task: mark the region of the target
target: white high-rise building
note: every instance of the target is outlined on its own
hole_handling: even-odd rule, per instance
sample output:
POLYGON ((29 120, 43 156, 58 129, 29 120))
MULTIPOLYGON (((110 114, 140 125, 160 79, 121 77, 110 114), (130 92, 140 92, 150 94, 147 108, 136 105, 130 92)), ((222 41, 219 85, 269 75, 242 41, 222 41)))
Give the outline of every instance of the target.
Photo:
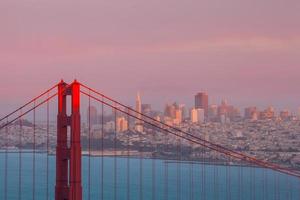
POLYGON ((141 120, 138 120, 142 118, 141 111, 142 113, 142 107, 141 98, 139 93, 138 91, 136 98, 136 110, 138 113, 137 112, 136 117, 139 119, 136 119, 135 124, 135 130, 139 132, 143 132, 143 125, 141 120))
POLYGON ((205 118, 205 114, 204 109, 198 108, 199 109, 193 108, 191 111, 191 122, 194 123, 203 123, 205 118))

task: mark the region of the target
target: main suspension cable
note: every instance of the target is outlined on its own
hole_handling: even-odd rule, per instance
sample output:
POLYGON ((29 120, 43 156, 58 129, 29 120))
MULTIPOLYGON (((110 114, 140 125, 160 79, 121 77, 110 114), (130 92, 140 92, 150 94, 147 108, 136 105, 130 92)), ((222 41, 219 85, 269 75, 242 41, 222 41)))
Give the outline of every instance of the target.
MULTIPOLYGON (((192 135, 188 133, 185 135, 187 136, 182 136, 178 133, 172 131, 166 128, 163 128, 159 126, 153 122, 150 122, 142 118, 141 119, 132 114, 127 112, 100 99, 96 97, 92 96, 87 93, 83 91, 80 92, 86 96, 90 96, 95 100, 101 103, 102 102, 106 105, 119 111, 126 114, 127 113, 132 117, 136 119, 140 120, 152 126, 156 127, 169 133, 175 136, 181 137, 186 140, 189 141, 193 142, 204 147, 211 149, 224 154, 230 157, 235 158, 239 160, 243 160, 253 164, 255 164, 259 166, 268 168, 282 173, 287 174, 298 177, 300 177, 300 174, 297 173, 292 170, 288 169, 269 163, 264 162, 248 156, 235 152, 224 147, 218 148, 220 146, 212 143, 192 135), (189 136, 191 137, 186 137, 189 136)), ((183 131, 179 129, 175 128, 179 132, 186 133, 186 132, 183 131)), ((161 122, 158 122, 163 124, 164 126, 168 126, 168 125, 161 122)), ((156 122, 158 120, 152 119, 156 122)), ((128 108, 127 106, 124 108, 128 108)))
MULTIPOLYGON (((173 126, 164 123, 149 116, 139 112, 138 111, 119 102, 95 90, 81 83, 80 84, 81 86, 108 100, 140 115, 145 118, 149 119, 166 127, 171 129, 185 134, 195 139, 204 143, 206 147, 210 149, 214 149, 217 151, 221 151, 225 154, 229 156, 234 157, 238 159, 246 161, 250 163, 254 163, 260 166, 266 167, 277 171, 281 170, 284 173, 283 171, 288 171, 289 173, 293 173, 295 176, 300 177, 300 175, 297 171, 290 169, 284 168, 280 166, 276 165, 272 163, 268 163, 264 161, 256 159, 256 158, 230 149, 226 147, 219 145, 203 139, 187 132, 173 126)), ((84 94, 86 92, 80 91, 84 94)), ((96 98, 98 97, 93 97, 96 98)))
POLYGON ((40 98, 46 94, 50 92, 55 88, 56 88, 58 84, 55 85, 49 89, 39 95, 28 102, 22 106, 18 108, 12 112, 8 114, 0 119, 0 122, 14 114, 27 106, 31 104, 35 101, 40 98))
POLYGON ((38 107, 44 104, 48 101, 53 98, 58 94, 56 93, 52 95, 48 98, 38 104, 33 106, 32 108, 23 113, 19 116, 10 121, 8 121, 4 124, 0 126, 0 130, 4 128, 5 127, 6 127, 22 117, 26 115, 38 107))

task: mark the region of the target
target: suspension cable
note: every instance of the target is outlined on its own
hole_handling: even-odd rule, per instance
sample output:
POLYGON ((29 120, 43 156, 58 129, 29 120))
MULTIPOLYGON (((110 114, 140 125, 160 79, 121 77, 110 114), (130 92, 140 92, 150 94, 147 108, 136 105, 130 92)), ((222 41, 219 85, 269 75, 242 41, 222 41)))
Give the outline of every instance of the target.
MULTIPOLYGON (((148 116, 138 112, 133 109, 118 102, 114 100, 110 100, 117 103, 114 104, 122 105, 125 108, 132 110, 136 113, 138 113, 146 118, 150 119, 150 120, 154 121, 154 123, 146 121, 145 119, 139 119, 153 126, 157 126, 158 125, 154 124, 156 122, 162 125, 171 129, 185 134, 185 136, 181 136, 187 140, 191 140, 195 142, 196 139, 200 146, 201 145, 213 150, 217 150, 215 151, 221 152, 226 155, 237 159, 246 161, 250 163, 253 163, 259 166, 264 167, 278 171, 282 173, 289 174, 295 176, 300 177, 299 173, 293 170, 289 169, 276 165, 272 163, 268 163, 264 161, 256 159, 256 158, 243 154, 227 148, 202 139, 198 137, 187 132, 177 128, 164 123, 148 116), (187 138, 186 136, 187 136, 191 137, 192 138, 187 138)), ((111 107, 115 107, 114 106, 104 101, 103 102, 103 103, 111 107)), ((100 102, 102 101, 98 98, 93 96, 90 96, 93 98, 100 102)), ((126 113, 125 111, 120 109, 115 106, 116 109, 124 113, 126 113)), ((167 130, 171 133, 172 133, 179 135, 178 133, 175 133, 168 129, 165 130, 167 130)), ((83 91, 80 92, 86 95, 90 95, 83 91)), ((136 118, 138 117, 134 116, 132 117, 136 118)), ((103 94, 99 93, 97 93, 101 95, 103 94)), ((93 91, 92 88, 91 91, 93 91)), ((104 94, 103 97, 105 97, 104 94)))
MULTIPOLYGON (((300 177, 300 175, 292 170, 275 165, 276 164, 268 163, 264 162, 252 157, 250 157, 228 149, 219 145, 214 144, 210 142, 197 137, 192 135, 189 133, 185 134, 193 138, 185 137, 187 136, 182 136, 182 138, 188 141, 190 141, 210 149, 224 154, 228 156, 233 157, 240 160, 244 160, 250 163, 253 163, 259 165, 257 166, 262 166, 283 173, 298 177, 300 177), (199 140, 194 140, 197 139, 199 140)), ((152 122, 150 122, 142 118, 141 119, 132 114, 128 113, 131 116, 136 119, 138 119, 150 125, 158 128, 172 134, 173 135, 180 137, 180 134, 177 133, 170 130, 166 128, 163 128, 152 122)), ((106 105, 119 111, 126 114, 127 112, 100 99, 96 97, 90 95, 95 101, 102 102, 106 105)), ((86 92, 82 91, 81 92, 81 93, 87 96, 90 96, 86 92)), ((180 132, 185 133, 187 133, 177 128, 172 129, 176 129, 180 132)), ((159 122, 166 126, 170 126, 169 125, 159 122)), ((158 121, 155 119, 153 119, 154 122, 158 121)), ((128 108, 127 106, 124 108, 128 108)))
POLYGON ((30 112, 34 110, 38 107, 44 104, 48 101, 53 98, 58 94, 56 93, 52 95, 48 98, 36 105, 35 105, 30 109, 23 113, 19 116, 10 121, 8 121, 3 125, 0 126, 0 130, 5 127, 11 124, 17 120, 24 116, 30 112))
MULTIPOLYGON (((255 163, 260 166, 271 168, 275 170, 288 171, 292 173, 297 174, 296 176, 300 177, 300 174, 299 174, 295 171, 294 170, 281 167, 272 163, 268 163, 264 161, 256 159, 256 158, 230 149, 226 147, 219 145, 203 139, 187 132, 173 126, 164 123, 149 116, 135 110, 101 93, 81 83, 79 84, 84 88, 88 89, 88 90, 93 92, 98 95, 99 95, 112 102, 130 110, 144 117, 171 129, 186 134, 184 135, 189 135, 190 137, 200 141, 204 143, 208 148, 213 149, 219 149, 216 151, 221 151, 227 155, 242 160, 244 160, 251 163, 255 163)), ((80 91, 84 94, 86 92, 80 91)), ((108 105, 112 106, 111 104, 108 105)))
POLYGON ((28 102, 22 106, 18 108, 12 112, 5 116, 0 119, 0 122, 14 114, 19 111, 25 107, 29 105, 35 101, 51 91, 55 88, 56 88, 58 84, 55 85, 49 89, 39 95, 28 102))

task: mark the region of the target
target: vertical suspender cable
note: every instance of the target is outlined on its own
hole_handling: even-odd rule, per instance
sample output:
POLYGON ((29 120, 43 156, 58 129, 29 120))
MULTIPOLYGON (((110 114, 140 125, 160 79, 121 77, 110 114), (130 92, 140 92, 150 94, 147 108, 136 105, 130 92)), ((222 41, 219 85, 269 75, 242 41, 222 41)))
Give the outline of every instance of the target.
POLYGON ((237 164, 239 165, 238 172, 238 199, 241 199, 241 167, 242 169, 241 163, 237 164))
POLYGON ((194 174, 194 169, 192 168, 194 168, 193 164, 194 166, 193 161, 194 163, 193 156, 193 144, 191 141, 190 146, 190 153, 189 168, 190 189, 190 200, 194 200, 194 176, 193 178, 194 174))
POLYGON ((206 152, 206 148, 204 146, 203 151, 203 166, 202 164, 203 168, 202 170, 203 176, 203 193, 204 191, 203 196, 204 198, 202 199, 206 200, 206 160, 205 156, 206 152))
POLYGON ((218 161, 219 159, 217 158, 218 156, 217 152, 216 154, 216 163, 214 167, 215 169, 215 174, 216 178, 215 178, 216 180, 215 185, 216 189, 215 200, 219 200, 220 193, 219 186, 219 169, 217 165, 219 164, 218 161))
MULTIPOLYGON (((19 170, 18 174, 19 178, 18 183, 19 184, 18 187, 18 199, 20 200, 22 199, 21 195, 22 175, 22 156, 21 158, 22 154, 22 133, 23 129, 22 120, 22 116, 19 121, 19 126, 20 130, 19 135, 19 170)), ((20 111, 20 115, 22 115, 22 108, 20 111)))
POLYGON ((291 178, 293 178, 289 176, 289 198, 290 196, 289 200, 292 200, 293 198, 293 192, 294 194, 293 189, 292 181, 291 178))
POLYGON ((90 178, 91 180, 90 167, 90 162, 91 162, 90 158, 91 150, 90 151, 91 145, 90 147, 91 143, 91 118, 90 120, 91 116, 91 112, 90 114, 91 108, 91 104, 90 100, 91 102, 90 95, 90 91, 89 89, 88 105, 88 200, 90 200, 91 191, 90 188, 91 186, 91 182, 90 178))
POLYGON ((284 177, 285 181, 284 179, 285 183, 284 186, 282 190, 283 190, 283 195, 284 195, 286 200, 289 200, 289 196, 288 189, 289 185, 288 176, 286 176, 284 177))
POLYGON ((177 196, 177 200, 180 200, 181 194, 181 168, 180 170, 181 166, 181 142, 180 138, 177 137, 177 160, 178 158, 177 163, 177 196))
POLYGON ((228 190, 229 200, 231 200, 231 160, 232 162, 231 157, 229 157, 229 163, 228 167, 229 165, 228 172, 228 190))
POLYGON ((244 164, 242 161, 243 166, 241 168, 240 185, 241 194, 241 198, 242 200, 244 195, 243 191, 244 187, 243 189, 244 182, 243 184, 244 177, 243 176, 244 172, 243 174, 244 170, 244 164))
POLYGON ((33 180, 32 195, 32 199, 35 200, 35 166, 36 168, 35 164, 36 160, 34 159, 36 159, 35 155, 36 147, 36 111, 35 107, 36 101, 34 101, 33 119, 33 167, 32 171, 33 173, 33 177, 31 178, 33 178, 32 182, 33 180))
POLYGON ((103 97, 102 95, 101 111, 102 112, 101 115, 101 200, 104 200, 104 110, 103 97))
POLYGON ((277 200, 277 190, 276 192, 277 188, 277 174, 278 173, 274 172, 275 173, 273 177, 274 178, 273 183, 274 183, 273 186, 273 190, 274 200, 277 200))
POLYGON ((229 189, 228 191, 229 183, 229 176, 228 178, 229 174, 228 166, 228 162, 226 159, 226 165, 225 163, 226 167, 226 189, 225 187, 226 193, 226 200, 230 200, 229 197, 229 189))
MULTIPOLYGON (((118 199, 117 198, 117 154, 116 150, 117 151, 116 147, 117 137, 117 111, 115 107, 114 110, 114 117, 115 123, 114 140, 114 145, 113 143, 114 147, 114 200, 118 199)), ((116 108, 116 105, 115 106, 116 108)))
MULTIPOLYGON (((152 200, 155 200, 156 198, 156 154, 157 148, 156 139, 155 135, 156 133, 155 131, 152 135, 152 136, 154 147, 152 155, 152 200)), ((152 147, 153 149, 153 145, 151 145, 152 147)))
MULTIPOLYGON (((46 145, 47 150, 46 154, 47 158, 46 165, 46 200, 50 199, 49 198, 49 100, 47 100, 47 129, 46 127, 47 131, 47 139, 46 143, 47 147, 46 145)), ((47 98, 49 98, 49 93, 47 93, 47 98)))
POLYGON ((254 166, 252 165, 250 165, 250 178, 249 176, 250 180, 250 199, 253 200, 254 200, 253 195, 253 190, 254 192, 253 187, 253 170, 254 166))
POLYGON ((280 177, 280 174, 276 172, 276 178, 275 176, 276 180, 276 199, 279 200, 280 200, 280 188, 281 190, 280 185, 280 179, 279 181, 280 177))
POLYGON ((214 154, 213 161, 213 195, 214 193, 213 198, 215 200, 217 200, 217 191, 218 193, 217 188, 217 166, 216 168, 217 162, 217 154, 216 152, 212 153, 214 154))
POLYGON ((204 172, 204 167, 205 163, 203 162, 205 162, 204 157, 204 152, 205 150, 203 145, 201 148, 201 199, 205 200, 203 199, 205 199, 205 191, 204 187, 205 183, 204 172))
MULTIPOLYGON (((8 138, 9 140, 8 126, 6 126, 5 129, 6 134, 5 151, 5 164, 4 169, 5 167, 4 172, 5 170, 4 177, 4 199, 7 200, 7 192, 8 176, 7 172, 8 174, 8 138)), ((8 118, 6 118, 6 123, 8 123, 8 118)))
MULTIPOLYGON (((298 192, 298 197, 300 200, 300 195, 299 191, 300 185, 300 178, 297 178, 297 182, 298 182, 297 186, 298 192)), ((297 196, 297 193, 296 194, 297 196)))
POLYGON ((268 169, 264 168, 265 174, 265 179, 264 177, 265 181, 265 199, 268 200, 269 199, 268 196, 269 198, 268 190, 269 192, 268 183, 268 169))
POLYGON ((168 164, 167 160, 164 159, 167 159, 168 155, 168 135, 169 134, 165 133, 165 140, 164 149, 165 153, 163 154, 164 158, 163 157, 164 161, 164 180, 165 178, 164 185, 164 200, 168 200, 168 164))
POLYGON ((256 171, 255 173, 256 170, 254 165, 252 168, 251 166, 252 174, 252 188, 253 192, 252 190, 253 195, 252 196, 253 198, 251 199, 255 200, 256 198, 256 187, 255 189, 256 183, 255 184, 256 179, 255 175, 256 177, 256 171))
POLYGON ((130 131, 131 133, 130 126, 130 119, 129 112, 130 112, 128 109, 127 118, 128 123, 127 140, 127 200, 130 200, 130 145, 129 147, 130 143, 129 143, 130 141, 130 131))
POLYGON ((178 160, 174 163, 176 163, 176 200, 179 200, 179 164, 180 160, 179 156, 180 158, 179 154, 180 150, 179 147, 180 149, 179 144, 179 137, 176 137, 176 144, 174 141, 174 146, 176 146, 176 154, 178 154, 174 156, 177 156, 174 158, 178 160))
MULTIPOLYGON (((179 174, 179 178, 178 176, 179 180, 179 184, 178 187, 179 195, 178 199, 181 200, 181 170, 182 154, 182 140, 180 136, 179 141, 179 172, 178 170, 179 174)), ((182 133, 179 134, 182 136, 182 133)))
POLYGON ((266 177, 265 174, 265 168, 262 168, 262 200, 266 200, 265 193, 266 189, 265 178, 266 177))
MULTIPOLYGON (((142 200, 143 200, 143 147, 142 134, 139 130, 139 141, 140 145, 139 143, 140 160, 140 181, 139 179, 140 184, 139 182, 140 185, 139 190, 140 188, 139 193, 139 199, 142 200)), ((137 122, 140 123, 140 121, 137 122)), ((137 125, 140 126, 140 124, 137 125)))

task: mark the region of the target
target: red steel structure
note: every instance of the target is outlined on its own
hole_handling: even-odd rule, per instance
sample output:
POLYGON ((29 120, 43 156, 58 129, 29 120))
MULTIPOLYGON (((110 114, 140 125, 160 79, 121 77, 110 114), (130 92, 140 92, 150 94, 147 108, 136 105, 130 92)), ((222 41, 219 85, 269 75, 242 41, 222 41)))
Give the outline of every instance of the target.
MULTIPOLYGON (((101 199, 104 200, 103 167, 103 150, 104 146, 103 139, 104 132, 103 127, 103 114, 104 106, 113 110, 116 123, 117 112, 127 117, 128 121, 131 119, 140 121, 166 135, 163 148, 163 152, 167 154, 171 151, 176 151, 177 180, 176 199, 181 199, 182 178, 181 163, 183 162, 182 149, 182 142, 189 142, 191 146, 196 146, 201 147, 198 153, 202 156, 201 161, 204 162, 203 156, 206 150, 212 151, 223 156, 228 159, 228 164, 232 160, 241 162, 265 169, 269 169, 289 176, 299 178, 300 174, 297 170, 292 169, 250 156, 242 152, 236 151, 204 139, 199 136, 167 124, 137 111, 75 80, 72 84, 68 84, 63 81, 60 82, 11 113, 0 119, 0 131, 4 129, 5 137, 5 148, 0 148, 0 150, 5 149, 4 166, 4 179, 3 200, 9 199, 8 182, 8 157, 9 137, 8 127, 28 113, 34 112, 33 129, 33 160, 32 199, 35 199, 36 189, 35 181, 36 177, 35 171, 36 165, 36 136, 35 109, 47 103, 47 156, 49 152, 49 101, 58 95, 57 131, 56 152, 56 162, 55 193, 54 191, 55 200, 82 200, 83 196, 82 181, 82 166, 81 162, 82 156, 81 142, 80 95, 82 94, 89 98, 89 107, 91 99, 102 107, 101 154, 101 167, 96 170, 101 170, 101 181, 98 188, 101 193, 101 199), (168 140, 169 136, 176 138, 176 149, 170 150, 172 146, 168 145, 168 140), (49 95, 56 87, 59 90, 53 94, 49 95), (33 106, 26 110, 25 108, 33 104, 33 106), (69 113, 67 108, 72 108, 69 113), (71 97, 70 103, 68 96, 71 97), (12 118, 15 114, 17 117, 12 118)), ((143 169, 143 150, 142 135, 139 134, 139 164, 140 169, 139 176, 139 200, 144 199, 143 169)), ((116 155, 117 130, 113 135, 114 169, 109 170, 114 172, 111 185, 113 185, 113 199, 118 199, 117 188, 117 169, 116 155)), ((164 185, 162 185, 165 199, 169 199, 169 166, 173 163, 164 157, 164 185)), ((128 131, 127 140, 127 200, 130 200, 130 163, 129 159, 130 155, 130 134, 128 131)), ((190 176, 190 199, 193 200, 195 195, 194 186, 196 178, 193 174, 197 166, 191 158, 189 170, 190 176)), ((205 165, 201 164, 201 171, 201 185, 198 189, 201 195, 201 199, 206 199, 206 169, 205 165)), ((231 199, 231 168, 230 164, 226 166, 226 177, 224 183, 226 186, 226 199, 231 199)), ((156 199, 156 167, 155 154, 153 154, 152 169, 152 200, 156 199)), ((242 199, 243 192, 243 167, 236 167, 238 171, 238 178, 239 184, 237 188, 239 196, 238 199, 242 199)), ((21 195, 22 191, 22 167, 21 163, 22 159, 22 153, 20 149, 19 158, 19 167, 18 174, 19 178, 18 197, 22 199, 21 195)), ((89 200, 94 197, 91 194, 90 156, 89 158, 88 167, 88 183, 84 191, 89 200)), ((220 190, 216 181, 218 178, 218 170, 214 164, 213 171, 213 191, 220 190)), ((250 190, 251 199, 255 199, 257 195, 255 191, 255 176, 251 176, 250 185, 250 190)), ((280 199, 279 188, 279 179, 277 175, 274 185, 274 199, 280 199)), ((88 156, 91 155, 91 140, 90 122, 88 125, 88 156)), ((264 183, 263 194, 265 200, 269 194, 267 184, 264 183)), ((48 188, 49 170, 47 157, 47 190, 46 199, 49 200, 48 188)), ((22 142, 22 120, 20 120, 20 145, 22 142)), ((263 171, 263 181, 267 183, 268 179, 266 172, 263 171)), ((286 200, 291 199, 292 195, 286 192, 286 200)), ((292 188, 291 183, 287 182, 286 188, 292 188)), ((154 141, 157 133, 152 133, 152 135, 154 141)), ((220 195, 216 191, 216 195, 220 195)))
POLYGON ((70 85, 68 85, 62 81, 58 85, 58 105, 57 128, 57 136, 56 159, 56 176, 55 199, 58 200, 82 200, 81 172, 81 155, 80 132, 80 87, 79 82, 75 81, 70 85), (71 103, 71 116, 67 116, 67 96, 70 95, 72 100, 71 103), (68 127, 70 127, 70 148, 68 145, 68 127))

